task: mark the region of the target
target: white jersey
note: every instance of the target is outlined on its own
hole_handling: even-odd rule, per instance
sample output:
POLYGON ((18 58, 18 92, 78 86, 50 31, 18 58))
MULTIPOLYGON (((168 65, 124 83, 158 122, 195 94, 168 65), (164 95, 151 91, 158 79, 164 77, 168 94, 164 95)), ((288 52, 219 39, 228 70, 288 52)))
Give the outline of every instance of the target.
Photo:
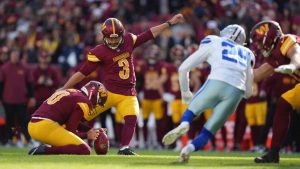
POLYGON ((209 63, 211 67, 211 72, 208 78, 225 82, 239 89, 244 91, 246 90, 247 72, 248 71, 252 70, 255 62, 255 58, 252 52, 247 48, 222 37, 211 35, 209 35, 202 40, 199 47, 197 51, 195 52, 184 61, 180 67, 179 74, 181 71, 180 83, 182 91, 186 90, 189 86, 184 82, 188 82, 183 72, 189 72, 193 68, 205 61, 209 63))

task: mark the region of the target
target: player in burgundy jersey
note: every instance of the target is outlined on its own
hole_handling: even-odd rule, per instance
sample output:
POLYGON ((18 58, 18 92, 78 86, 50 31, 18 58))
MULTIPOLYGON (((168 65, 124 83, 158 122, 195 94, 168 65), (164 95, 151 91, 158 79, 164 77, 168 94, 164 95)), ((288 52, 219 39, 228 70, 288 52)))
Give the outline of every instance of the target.
POLYGON ((51 145, 51 148, 43 144, 30 150, 28 155, 53 154, 90 154, 91 152, 90 147, 81 139, 95 140, 99 134, 99 130, 87 127, 87 132, 83 132, 77 131, 78 127, 83 128, 80 123, 80 122, 88 119, 93 114, 92 109, 96 104, 104 106, 107 98, 107 92, 104 86, 99 82, 95 81, 91 81, 81 88, 81 90, 71 89, 61 90, 56 92, 45 101, 42 104, 33 114, 28 125, 28 131, 32 138, 46 144, 51 145))
MULTIPOLYGON (((256 24, 252 29, 250 33, 250 46, 254 53, 259 55, 263 55, 266 59, 266 63, 263 64, 258 68, 254 70, 254 81, 259 81, 271 75, 274 71, 286 74, 290 74, 294 79, 300 82, 300 46, 299 45, 300 41, 300 37, 290 34, 283 34, 280 26, 277 22, 273 21, 263 21, 256 24)), ((261 157, 255 158, 256 163, 279 163, 279 151, 286 136, 289 126, 290 118, 290 114, 293 109, 300 109, 300 83, 298 83, 294 88, 282 94, 277 103, 276 111, 273 124, 273 132, 272 143, 271 148, 268 153, 261 157)))
POLYGON ((54 93, 60 83, 60 77, 63 75, 60 75, 60 71, 55 69, 57 68, 50 64, 51 58, 47 51, 45 50, 40 50, 39 53, 37 66, 32 70, 33 80, 33 86, 35 90, 34 94, 36 101, 36 108, 38 108, 42 103, 45 100, 53 93, 54 93))
POLYGON ((138 66, 137 72, 143 77, 141 81, 142 81, 142 86, 143 98, 141 101, 143 121, 144 121, 143 132, 145 142, 147 143, 148 137, 148 127, 147 125, 150 114, 153 113, 155 117, 157 143, 160 143, 163 135, 162 121, 164 113, 162 96, 164 91, 163 86, 167 79, 167 69, 165 63, 161 61, 161 51, 158 45, 153 44, 148 47, 145 53, 145 58, 147 62, 142 65, 138 66))
POLYGON ((107 89, 109 96, 105 107, 97 106, 93 112, 95 112, 91 118, 95 117, 106 110, 111 107, 116 107, 117 114, 124 118, 124 126, 122 132, 121 143, 121 147, 117 154, 124 155, 135 155, 135 153, 128 147, 134 133, 137 120, 137 116, 139 112, 139 106, 135 91, 136 79, 134 71, 134 67, 132 53, 135 48, 156 37, 166 29, 173 25, 183 21, 183 17, 182 14, 177 14, 165 23, 151 28, 148 30, 138 35, 126 32, 121 22, 115 18, 108 18, 102 25, 101 32, 102 30, 104 44, 101 44, 90 50, 90 51, 87 55, 88 61, 83 65, 79 71, 72 76, 64 86, 63 89, 69 88, 81 81, 92 71, 99 67, 101 67, 103 71, 103 82, 107 89))

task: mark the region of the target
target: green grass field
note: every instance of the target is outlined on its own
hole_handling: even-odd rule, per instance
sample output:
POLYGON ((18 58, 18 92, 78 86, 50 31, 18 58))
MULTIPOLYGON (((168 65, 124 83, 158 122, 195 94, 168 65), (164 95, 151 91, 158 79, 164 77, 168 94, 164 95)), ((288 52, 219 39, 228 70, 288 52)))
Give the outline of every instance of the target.
POLYGON ((291 155, 282 155, 280 164, 270 164, 258 165, 253 162, 253 158, 259 154, 238 152, 223 153, 219 152, 198 152, 193 154, 188 164, 182 164, 176 163, 178 153, 170 151, 161 151, 135 150, 140 156, 120 156, 116 155, 116 149, 111 149, 108 155, 100 156, 94 154, 90 156, 62 155, 34 156, 27 156, 27 149, 5 148, 0 148, 0 169, 151 169, 194 169, 198 168, 213 169, 273 169, 282 168, 287 169, 291 168, 296 169, 300 169, 300 155, 293 154, 291 155))

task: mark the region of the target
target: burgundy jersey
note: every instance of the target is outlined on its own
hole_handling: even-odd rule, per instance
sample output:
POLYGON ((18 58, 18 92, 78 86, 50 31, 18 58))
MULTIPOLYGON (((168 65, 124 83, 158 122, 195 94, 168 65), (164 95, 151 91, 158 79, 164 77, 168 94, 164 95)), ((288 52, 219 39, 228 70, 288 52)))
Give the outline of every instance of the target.
POLYGON ((97 46, 90 51, 87 56, 88 61, 81 67, 80 72, 86 75, 90 74, 93 71, 99 66, 100 66, 103 73, 102 81, 106 88, 110 91, 114 93, 125 95, 136 95, 135 84, 136 84, 136 80, 132 54, 133 50, 137 47, 149 40, 153 38, 152 32, 149 30, 137 36, 128 32, 124 36, 124 41, 118 48, 114 50, 110 48, 103 44, 97 46))
POLYGON ((85 120, 89 114, 90 111, 88 111, 92 108, 92 104, 88 98, 88 97, 83 94, 80 90, 72 89, 68 89, 56 92, 52 95, 45 101, 42 104, 33 114, 32 117, 36 117, 45 118, 52 120, 59 123, 61 125, 66 124, 69 120, 73 113, 79 111, 80 113, 76 119, 78 119, 79 120, 73 123, 78 123, 82 118, 83 116, 85 120))
POLYGON ((167 69, 168 75, 169 75, 167 83, 167 88, 166 86, 167 91, 175 96, 175 99, 181 99, 181 93, 180 89, 179 80, 178 67, 172 64, 170 64, 167 69))
POLYGON ((264 85, 265 85, 269 95, 276 98, 279 98, 282 94, 291 89, 297 84, 297 81, 292 77, 286 74, 276 73, 275 73, 267 79, 264 85))
POLYGON ((61 83, 59 82, 60 80, 58 72, 54 67, 50 65, 47 69, 42 69, 38 66, 33 69, 33 83, 35 91, 34 94, 36 99, 38 103, 40 103, 47 99, 47 98, 51 96, 52 92, 53 94, 59 85, 61 83), (42 77, 44 77, 45 81, 47 79, 51 79, 52 83, 51 85, 47 85, 43 83, 41 84, 39 83, 39 79, 42 77))
POLYGON ((159 99, 162 97, 160 91, 161 84, 158 84, 159 79, 162 74, 166 74, 167 72, 167 70, 163 62, 158 62, 157 64, 153 65, 151 65, 147 63, 141 67, 140 73, 142 73, 144 78, 144 81, 142 89, 144 93, 144 99, 149 99, 153 100, 154 99, 159 99))
MULTIPOLYGON (((295 35, 289 34, 285 34, 287 35, 282 36, 278 42, 275 48, 270 57, 267 58, 267 62, 272 66, 275 68, 281 65, 288 64, 290 63, 290 59, 286 56, 289 49, 296 43, 300 44, 300 37, 295 35)), ((300 70, 298 69, 292 74, 290 75, 294 78, 299 82, 300 82, 300 70)))
POLYGON ((5 63, 1 68, 0 75, 0 79, 3 83, 3 95, 2 97, 4 102, 11 104, 23 104, 27 102, 28 93, 27 88, 27 84, 32 82, 32 78, 30 74, 29 68, 25 65, 21 63, 14 64, 9 61, 9 62, 5 63))

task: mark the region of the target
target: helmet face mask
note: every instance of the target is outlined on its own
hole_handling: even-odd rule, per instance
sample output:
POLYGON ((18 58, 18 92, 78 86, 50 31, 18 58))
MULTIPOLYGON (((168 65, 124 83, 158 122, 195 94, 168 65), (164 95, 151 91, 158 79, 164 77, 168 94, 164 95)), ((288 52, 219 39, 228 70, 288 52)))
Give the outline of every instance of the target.
POLYGON ((105 44, 112 49, 117 49, 122 42, 123 41, 123 37, 116 37, 112 38, 108 37, 104 37, 104 39, 103 39, 105 44))
POLYGON ((234 25, 229 25, 220 31, 220 36, 223 37, 224 37, 232 41, 241 45, 244 45, 246 38, 245 29, 240 26, 236 24, 232 24, 234 25))
POLYGON ((123 25, 122 24, 118 19, 114 18, 109 18, 103 23, 102 28, 103 40, 105 45, 110 48, 115 50, 116 49, 120 46, 119 45, 123 43, 124 29, 123 25))
POLYGON ((261 55, 265 57, 269 57, 270 56, 278 41, 283 34, 281 29, 278 23, 274 21, 263 21, 258 23, 257 23, 252 29, 250 33, 250 49, 257 55, 261 55))

